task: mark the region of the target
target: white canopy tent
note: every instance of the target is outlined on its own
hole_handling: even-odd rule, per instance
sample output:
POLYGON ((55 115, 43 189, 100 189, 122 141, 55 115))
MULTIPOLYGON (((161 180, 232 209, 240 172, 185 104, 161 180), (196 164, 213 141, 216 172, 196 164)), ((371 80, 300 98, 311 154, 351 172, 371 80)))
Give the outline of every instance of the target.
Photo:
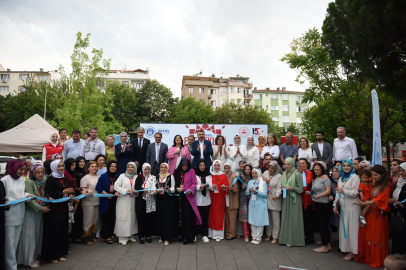
POLYGON ((43 146, 49 142, 49 135, 53 132, 59 132, 41 117, 37 113, 19 125, 11 129, 4 132, 0 133, 0 152, 8 153, 13 152, 20 152, 24 153, 31 152, 42 152, 43 146))

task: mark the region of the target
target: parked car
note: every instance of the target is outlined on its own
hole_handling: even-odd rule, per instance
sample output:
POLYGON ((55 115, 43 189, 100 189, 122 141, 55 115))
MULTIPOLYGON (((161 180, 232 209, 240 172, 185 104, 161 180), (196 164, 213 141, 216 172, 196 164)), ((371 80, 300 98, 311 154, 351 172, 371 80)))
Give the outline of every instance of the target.
POLYGON ((26 156, 23 158, 27 158, 31 159, 31 163, 34 165, 38 164, 42 164, 42 160, 40 158, 33 156, 26 156))
POLYGON ((13 159, 17 159, 16 157, 8 156, 0 156, 0 175, 4 175, 5 173, 7 162, 13 159))

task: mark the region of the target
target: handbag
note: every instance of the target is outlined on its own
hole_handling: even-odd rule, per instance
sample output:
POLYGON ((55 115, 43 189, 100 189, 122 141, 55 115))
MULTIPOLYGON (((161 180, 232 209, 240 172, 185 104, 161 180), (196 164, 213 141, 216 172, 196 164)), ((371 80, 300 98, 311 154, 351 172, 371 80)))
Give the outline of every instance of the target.
POLYGON ((395 211, 391 211, 390 221, 389 224, 389 228, 391 232, 402 233, 406 231, 406 223, 401 214, 400 214, 398 209, 393 210, 395 211))

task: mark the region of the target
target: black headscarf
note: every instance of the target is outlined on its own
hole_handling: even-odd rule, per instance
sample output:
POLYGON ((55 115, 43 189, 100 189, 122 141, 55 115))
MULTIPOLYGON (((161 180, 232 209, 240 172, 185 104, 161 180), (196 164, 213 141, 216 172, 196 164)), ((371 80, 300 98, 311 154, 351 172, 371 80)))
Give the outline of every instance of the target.
POLYGON ((84 168, 80 168, 79 166, 79 162, 82 160, 85 160, 86 161, 84 157, 82 156, 78 156, 76 159, 77 166, 76 166, 75 170, 75 174, 82 174, 84 176, 86 173, 86 168, 85 170, 86 165, 84 168))
POLYGON ((185 158, 182 158, 179 165, 178 166, 177 170, 180 171, 187 172, 191 169, 191 165, 190 161, 187 157, 183 157, 185 158), (187 171, 186 169, 185 171, 182 169, 183 165, 188 165, 187 171))
POLYGON ((107 165, 107 174, 110 178, 114 178, 113 179, 117 177, 117 169, 115 173, 110 172, 110 168, 113 163, 115 163, 117 167, 117 162, 113 160, 110 160, 107 165))
MULTIPOLYGON (((64 163, 66 171, 68 172, 71 177, 74 177, 74 171, 71 171, 71 168, 72 164, 76 162, 76 160, 72 158, 69 158, 65 160, 64 163)), ((76 171, 76 166, 75 169, 76 171)))
MULTIPOLYGON (((200 164, 203 163, 205 164, 205 160, 204 159, 200 159, 198 162, 198 167, 195 171, 196 175, 197 176, 201 177, 201 182, 202 184, 206 184, 206 176, 207 176, 211 175, 208 169, 206 167, 204 171, 201 171, 200 168, 200 164)), ((206 188, 202 190, 202 195, 205 196, 206 196, 206 188)))

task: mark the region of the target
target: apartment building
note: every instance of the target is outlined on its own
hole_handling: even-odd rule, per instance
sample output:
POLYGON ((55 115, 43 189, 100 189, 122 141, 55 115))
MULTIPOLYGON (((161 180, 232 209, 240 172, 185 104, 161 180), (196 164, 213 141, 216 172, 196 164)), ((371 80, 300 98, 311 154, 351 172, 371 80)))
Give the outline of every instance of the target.
POLYGON ((299 131, 302 127, 302 119, 304 110, 312 105, 312 104, 303 103, 303 98, 304 92, 293 91, 289 91, 284 87, 278 87, 275 91, 268 88, 261 90, 254 89, 253 92, 255 105, 257 105, 261 108, 266 109, 271 115, 275 123, 278 123, 279 127, 286 127, 293 123, 297 124, 299 131))
POLYGON ((4 96, 9 95, 7 94, 15 95, 25 90, 24 86, 25 80, 29 77, 34 77, 34 81, 40 82, 47 81, 51 82, 61 78, 61 74, 58 70, 52 71, 45 71, 41 68, 37 71, 13 71, 9 69, 4 69, 0 64, 0 94, 4 96))
POLYGON ((148 67, 146 70, 139 69, 133 70, 125 70, 127 69, 119 70, 110 70, 108 76, 105 78, 112 80, 117 80, 121 82, 126 85, 130 86, 132 88, 138 89, 142 87, 149 78, 150 80, 150 71, 148 67))
POLYGON ((252 89, 253 84, 249 81, 250 77, 243 77, 238 75, 234 77, 224 78, 216 78, 214 74, 210 77, 188 76, 183 76, 182 83, 182 97, 194 96, 197 100, 202 99, 208 104, 211 104, 213 107, 220 106, 226 102, 235 103, 239 102, 240 105, 252 104, 253 100, 252 89))

